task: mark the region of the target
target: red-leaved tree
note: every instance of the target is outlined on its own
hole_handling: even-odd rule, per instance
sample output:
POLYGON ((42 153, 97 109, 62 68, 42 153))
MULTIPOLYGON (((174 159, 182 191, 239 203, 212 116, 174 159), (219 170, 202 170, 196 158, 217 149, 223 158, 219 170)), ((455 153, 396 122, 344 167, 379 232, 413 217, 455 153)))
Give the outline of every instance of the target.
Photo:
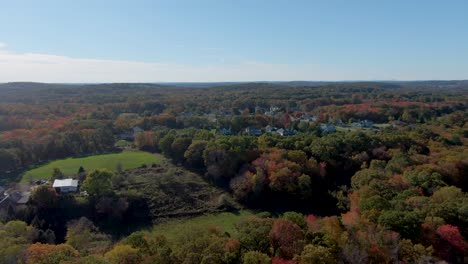
POLYGON ((296 253, 297 255, 302 251, 304 234, 300 227, 291 221, 284 219, 277 219, 274 223, 269 235, 270 242, 274 250, 274 253, 285 259, 292 259, 296 253))

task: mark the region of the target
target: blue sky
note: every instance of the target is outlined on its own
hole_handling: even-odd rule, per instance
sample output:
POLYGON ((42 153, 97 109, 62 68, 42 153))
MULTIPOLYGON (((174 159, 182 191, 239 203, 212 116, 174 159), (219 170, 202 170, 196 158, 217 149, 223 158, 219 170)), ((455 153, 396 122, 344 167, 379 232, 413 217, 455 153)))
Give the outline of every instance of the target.
POLYGON ((0 3, 0 82, 13 81, 79 82, 216 81, 303 80, 363 80, 468 79, 468 1, 398 1, 326 1, 224 0, 160 1, 51 0, 5 1, 0 3))

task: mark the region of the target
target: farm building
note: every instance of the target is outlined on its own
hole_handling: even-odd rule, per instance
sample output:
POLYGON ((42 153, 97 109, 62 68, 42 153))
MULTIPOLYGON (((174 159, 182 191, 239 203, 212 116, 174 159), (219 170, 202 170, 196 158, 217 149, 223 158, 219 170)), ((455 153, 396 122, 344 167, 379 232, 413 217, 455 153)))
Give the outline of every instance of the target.
POLYGON ((62 179, 56 179, 53 184, 53 188, 55 188, 57 192, 62 193, 78 192, 78 180, 76 180, 69 178, 70 179, 66 179, 60 180, 62 179))

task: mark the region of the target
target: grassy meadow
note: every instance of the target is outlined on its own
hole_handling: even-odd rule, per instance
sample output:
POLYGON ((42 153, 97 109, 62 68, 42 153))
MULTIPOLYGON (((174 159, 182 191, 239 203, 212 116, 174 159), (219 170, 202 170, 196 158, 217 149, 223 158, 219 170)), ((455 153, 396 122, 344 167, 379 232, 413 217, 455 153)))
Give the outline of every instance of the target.
POLYGON ((153 227, 152 233, 161 234, 165 236, 169 241, 176 239, 183 229, 189 229, 200 228, 205 229, 211 227, 220 227, 224 231, 230 233, 234 238, 236 234, 235 224, 241 220, 254 215, 255 214, 247 210, 243 210, 238 213, 233 213, 227 212, 212 214, 208 214, 191 218, 190 219, 176 220, 171 219, 171 221, 158 224, 153 227))
POLYGON ((54 168, 58 168, 66 175, 73 175, 77 173, 80 166, 81 166, 87 171, 89 171, 100 168, 106 168, 113 171, 119 163, 122 165, 122 170, 140 167, 143 163, 149 166, 153 163, 160 164, 164 159, 162 155, 139 151, 123 151, 125 152, 90 156, 81 158, 70 158, 53 161, 44 165, 27 171, 23 174, 21 182, 25 183, 31 179, 49 179, 51 176, 54 168))

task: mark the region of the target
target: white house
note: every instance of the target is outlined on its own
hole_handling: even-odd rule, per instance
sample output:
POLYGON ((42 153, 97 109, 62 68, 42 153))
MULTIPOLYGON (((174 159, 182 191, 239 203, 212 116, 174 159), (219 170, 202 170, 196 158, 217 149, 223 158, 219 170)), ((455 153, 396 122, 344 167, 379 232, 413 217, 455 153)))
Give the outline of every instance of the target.
POLYGON ((282 136, 289 136, 297 134, 297 131, 293 129, 285 129, 281 128, 277 130, 276 129, 276 133, 282 136))
POLYGON ((336 131, 336 127, 334 125, 330 124, 322 124, 321 127, 322 132, 325 133, 331 133, 336 131))
POLYGON ((78 180, 76 180, 69 178, 70 179, 66 179, 60 180, 62 179, 56 179, 53 184, 53 188, 55 188, 58 192, 63 193, 67 193, 74 192, 78 191, 78 180))

